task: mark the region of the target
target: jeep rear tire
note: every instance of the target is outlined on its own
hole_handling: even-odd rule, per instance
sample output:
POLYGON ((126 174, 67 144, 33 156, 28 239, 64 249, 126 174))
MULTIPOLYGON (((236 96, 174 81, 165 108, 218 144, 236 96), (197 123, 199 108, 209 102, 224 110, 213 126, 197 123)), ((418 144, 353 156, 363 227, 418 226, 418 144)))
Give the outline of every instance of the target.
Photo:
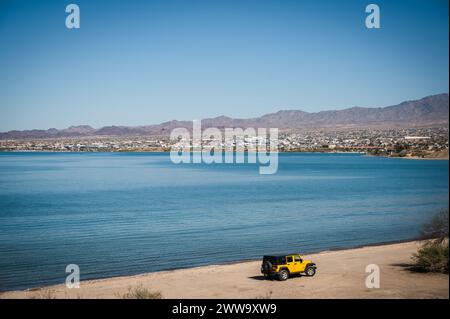
POLYGON ((317 270, 313 267, 308 267, 305 271, 306 276, 311 277, 315 275, 316 271, 317 270))
POLYGON ((289 272, 286 270, 284 269, 280 271, 278 275, 278 278, 280 281, 284 281, 288 279, 289 277, 289 272))

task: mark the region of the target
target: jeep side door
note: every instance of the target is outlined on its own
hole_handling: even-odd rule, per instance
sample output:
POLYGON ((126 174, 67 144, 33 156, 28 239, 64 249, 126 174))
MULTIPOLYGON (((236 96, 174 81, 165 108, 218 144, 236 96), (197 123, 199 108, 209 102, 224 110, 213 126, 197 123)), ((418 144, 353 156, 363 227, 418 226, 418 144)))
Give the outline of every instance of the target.
POLYGON ((298 273, 304 271, 305 266, 304 268, 303 262, 300 255, 294 255, 293 257, 294 261, 293 262, 293 266, 294 272, 298 273))
POLYGON ((296 269, 294 260, 293 256, 287 256, 286 259, 286 264, 288 268, 290 273, 294 273, 296 272, 295 268, 296 269))

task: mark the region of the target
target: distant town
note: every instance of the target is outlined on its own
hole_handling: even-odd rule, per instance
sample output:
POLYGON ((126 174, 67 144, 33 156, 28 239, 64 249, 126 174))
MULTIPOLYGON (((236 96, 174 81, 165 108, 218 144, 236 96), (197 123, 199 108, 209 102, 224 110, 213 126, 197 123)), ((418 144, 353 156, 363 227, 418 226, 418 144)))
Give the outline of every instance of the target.
MULTIPOLYGON (((340 130, 281 131, 278 140, 278 148, 280 152, 358 152, 381 156, 398 157, 429 158, 448 158, 449 137, 448 126, 429 128, 400 128, 340 130)), ((167 135, 164 136, 106 136, 39 138, 10 139, 0 140, 0 151, 32 151, 55 152, 168 152, 175 141, 171 141, 167 135)), ((235 142, 234 147, 247 147, 254 142, 244 138, 241 145, 237 145, 240 141, 235 142)), ((223 141, 209 141, 223 146, 223 141)))

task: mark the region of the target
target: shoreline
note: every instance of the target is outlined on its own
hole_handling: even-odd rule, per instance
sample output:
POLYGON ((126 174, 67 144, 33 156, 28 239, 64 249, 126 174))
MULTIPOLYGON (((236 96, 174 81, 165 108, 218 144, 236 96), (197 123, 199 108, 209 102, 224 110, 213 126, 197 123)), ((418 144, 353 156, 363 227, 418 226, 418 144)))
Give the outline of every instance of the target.
POLYGON ((152 291, 161 293, 164 298, 283 298, 448 298, 448 275, 414 273, 407 269, 411 256, 421 245, 422 241, 401 241, 393 243, 382 243, 363 245, 359 247, 330 250, 304 254, 306 258, 310 259, 318 264, 318 274, 314 277, 294 277, 284 282, 263 280, 259 270, 261 260, 245 260, 187 268, 173 269, 133 275, 85 280, 80 281, 80 289, 68 289, 63 284, 20 290, 0 292, 0 299, 45 298, 121 298, 129 289, 141 286, 152 291), (373 263, 378 264, 381 270, 382 282, 380 289, 368 289, 364 287, 365 274, 365 266, 373 263), (260 295, 260 291, 266 291, 268 295, 260 295))
MULTIPOLYGON (((366 157, 372 157, 387 158, 398 159, 421 160, 439 160, 443 161, 445 160, 449 161, 449 156, 441 157, 430 157, 408 156, 403 156, 373 155, 368 152, 360 151, 336 151, 319 150, 315 151, 278 151, 279 154, 359 154, 366 157)), ((0 154, 3 153, 32 153, 67 154, 71 153, 76 154, 117 154, 124 153, 122 154, 131 153, 170 153, 170 151, 164 150, 145 150, 129 151, 131 150, 123 151, 69 151, 55 150, 57 151, 49 150, 0 150, 0 154)))

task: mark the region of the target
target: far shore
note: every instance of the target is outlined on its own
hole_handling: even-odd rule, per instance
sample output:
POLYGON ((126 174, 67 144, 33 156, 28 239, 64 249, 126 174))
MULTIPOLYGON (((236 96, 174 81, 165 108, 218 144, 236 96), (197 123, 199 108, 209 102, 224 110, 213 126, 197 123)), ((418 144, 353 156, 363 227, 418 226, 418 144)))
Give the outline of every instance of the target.
MULTIPOLYGON (((448 162, 449 158, 450 157, 419 157, 413 156, 411 157, 398 157, 400 158, 414 160, 447 160, 448 162)), ((394 156, 393 158, 395 158, 394 156)))
MULTIPOLYGON (((361 151, 334 151, 330 150, 302 151, 288 151, 282 150, 277 153, 288 153, 311 154, 359 154, 370 157, 375 157, 392 158, 399 159, 422 160, 449 160, 448 151, 445 156, 440 154, 436 156, 432 155, 428 157, 410 156, 404 156, 374 155, 367 152, 361 151)), ((92 154, 100 153, 98 154, 107 153, 171 153, 167 150, 143 150, 109 151, 77 151, 45 150, 0 150, 0 153, 75 153, 73 154, 82 153, 94 153, 92 154)), ((254 150, 250 150, 250 152, 257 152, 254 150)))
POLYGON ((286 281, 266 280, 260 274, 260 261, 245 261, 234 263, 157 272, 131 276, 126 276, 103 279, 81 281, 80 288, 67 289, 65 285, 57 285, 21 291, 12 291, 0 293, 0 298, 9 299, 38 298, 85 298, 89 299, 106 298, 123 298, 130 290, 141 287, 155 293, 160 293, 163 298, 208 298, 341 298, 449 298, 449 274, 421 273, 411 270, 412 262, 411 257, 421 245, 420 240, 382 245, 374 245, 351 249, 325 251, 303 256, 317 263, 318 269, 315 277, 294 276, 286 281), (365 282, 368 275, 365 267, 370 264, 377 264, 380 270, 380 288, 367 288, 365 282))

